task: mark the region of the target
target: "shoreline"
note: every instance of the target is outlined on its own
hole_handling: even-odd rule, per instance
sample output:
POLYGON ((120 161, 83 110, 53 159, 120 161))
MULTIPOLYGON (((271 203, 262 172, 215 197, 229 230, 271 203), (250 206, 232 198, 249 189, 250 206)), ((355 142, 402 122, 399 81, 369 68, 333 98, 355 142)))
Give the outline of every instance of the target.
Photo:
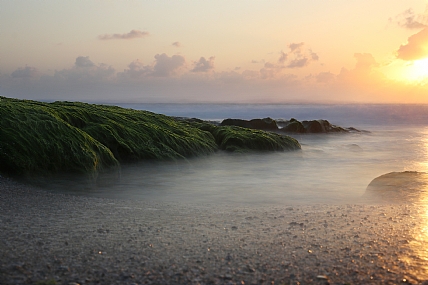
POLYGON ((0 176, 0 284, 114 284, 274 284, 410 284, 428 284, 428 268, 426 264, 428 241, 426 207, 422 205, 308 205, 272 206, 188 205, 177 203, 153 203, 142 201, 108 199, 52 193, 5 178, 0 176))

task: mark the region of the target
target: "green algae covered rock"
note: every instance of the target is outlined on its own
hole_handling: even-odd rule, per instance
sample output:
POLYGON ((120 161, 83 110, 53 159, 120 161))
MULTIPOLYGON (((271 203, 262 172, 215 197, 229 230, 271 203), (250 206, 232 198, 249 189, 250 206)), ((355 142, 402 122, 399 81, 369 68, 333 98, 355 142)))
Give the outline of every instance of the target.
POLYGON ((222 150, 237 152, 260 151, 280 151, 297 150, 301 148, 301 147, 297 140, 288 136, 280 135, 276 133, 231 126, 221 126, 223 127, 218 127, 213 131, 213 135, 215 138, 217 143, 222 150))
POLYGON ((117 166, 118 162, 108 148, 83 131, 66 123, 61 119, 49 108, 49 104, 0 98, 0 171, 12 174, 55 172, 96 172, 106 167, 117 166))
POLYGON ((214 152, 218 148, 210 133, 185 125, 166 116, 144 111, 131 110, 118 107, 80 103, 64 102, 45 103, 33 101, 12 99, 0 97, 0 171, 12 174, 37 173, 53 173, 66 172, 89 173, 116 166, 121 162, 135 161, 146 159, 173 159, 214 152))
POLYGON ((217 126, 210 124, 193 122, 192 124, 203 130, 210 132, 214 137, 216 142, 220 149, 233 152, 265 151, 289 151, 301 149, 299 142, 295 139, 288 136, 275 133, 235 126, 217 126))
POLYGON ((162 160, 178 159, 213 153, 218 149, 237 152, 260 151, 279 151, 300 149, 299 142, 287 136, 263 131, 230 126, 217 126, 197 121, 193 122, 180 121, 171 117, 150 112, 128 109, 115 106, 99 105, 76 102, 59 102, 47 103, 35 101, 13 99, 0 96, 0 172, 14 175, 33 174, 78 173, 93 174, 119 166, 122 162, 132 162, 151 159, 162 160))

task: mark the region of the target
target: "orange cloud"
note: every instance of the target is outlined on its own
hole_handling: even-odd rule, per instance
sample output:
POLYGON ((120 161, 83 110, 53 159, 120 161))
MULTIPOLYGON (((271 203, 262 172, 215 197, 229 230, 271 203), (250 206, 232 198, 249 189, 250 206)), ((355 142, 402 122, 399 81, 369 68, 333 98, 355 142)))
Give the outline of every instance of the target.
POLYGON ((428 57, 428 27, 415 34, 409 37, 407 44, 401 45, 397 52, 397 58, 404 60, 410 61, 422 59, 428 57))

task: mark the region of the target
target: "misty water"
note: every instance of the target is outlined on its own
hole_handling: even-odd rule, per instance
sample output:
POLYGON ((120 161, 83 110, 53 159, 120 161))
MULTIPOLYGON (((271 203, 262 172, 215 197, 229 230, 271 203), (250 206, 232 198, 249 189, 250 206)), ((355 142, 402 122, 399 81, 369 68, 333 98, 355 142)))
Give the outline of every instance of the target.
POLYGON ((171 162, 146 162, 122 166, 120 174, 101 174, 96 181, 71 177, 58 179, 44 183, 44 187, 56 191, 85 195, 124 199, 137 199, 156 202, 253 204, 281 204, 285 205, 321 203, 361 203, 367 201, 362 197, 368 184, 376 177, 394 171, 428 171, 428 125, 425 125, 428 106, 346 105, 329 105, 323 106, 299 105, 196 105, 153 104, 143 105, 123 105, 122 106, 148 110, 173 116, 194 117, 210 120, 220 120, 226 118, 241 118, 245 119, 267 117, 288 119, 293 117, 299 120, 310 119, 328 119, 331 123, 345 127, 353 127, 370 131, 342 134, 310 134, 292 135, 302 144, 302 150, 290 152, 236 154, 219 151, 213 155, 171 162))

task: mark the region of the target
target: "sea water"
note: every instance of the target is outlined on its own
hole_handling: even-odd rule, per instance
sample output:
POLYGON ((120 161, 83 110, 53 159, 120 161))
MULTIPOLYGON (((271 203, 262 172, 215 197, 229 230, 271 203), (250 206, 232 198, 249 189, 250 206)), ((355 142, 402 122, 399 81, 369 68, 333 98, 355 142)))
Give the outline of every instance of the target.
POLYGON ((212 155, 172 162, 145 162, 129 165, 123 165, 119 177, 100 177, 96 183, 80 183, 78 179, 55 181, 50 188, 85 195, 125 199, 139 199, 156 202, 202 203, 290 205, 295 204, 331 203, 337 204, 365 202, 362 198, 368 184, 376 177, 394 171, 428 171, 428 105, 256 105, 234 104, 115 104, 123 107, 150 111, 178 117, 194 117, 206 120, 220 121, 226 118, 248 119, 270 117, 274 119, 286 119, 295 118, 299 120, 326 119, 333 124, 345 127, 352 127, 366 131, 335 134, 289 134, 299 141, 302 146, 301 151, 264 153, 234 154, 220 151, 212 155))

